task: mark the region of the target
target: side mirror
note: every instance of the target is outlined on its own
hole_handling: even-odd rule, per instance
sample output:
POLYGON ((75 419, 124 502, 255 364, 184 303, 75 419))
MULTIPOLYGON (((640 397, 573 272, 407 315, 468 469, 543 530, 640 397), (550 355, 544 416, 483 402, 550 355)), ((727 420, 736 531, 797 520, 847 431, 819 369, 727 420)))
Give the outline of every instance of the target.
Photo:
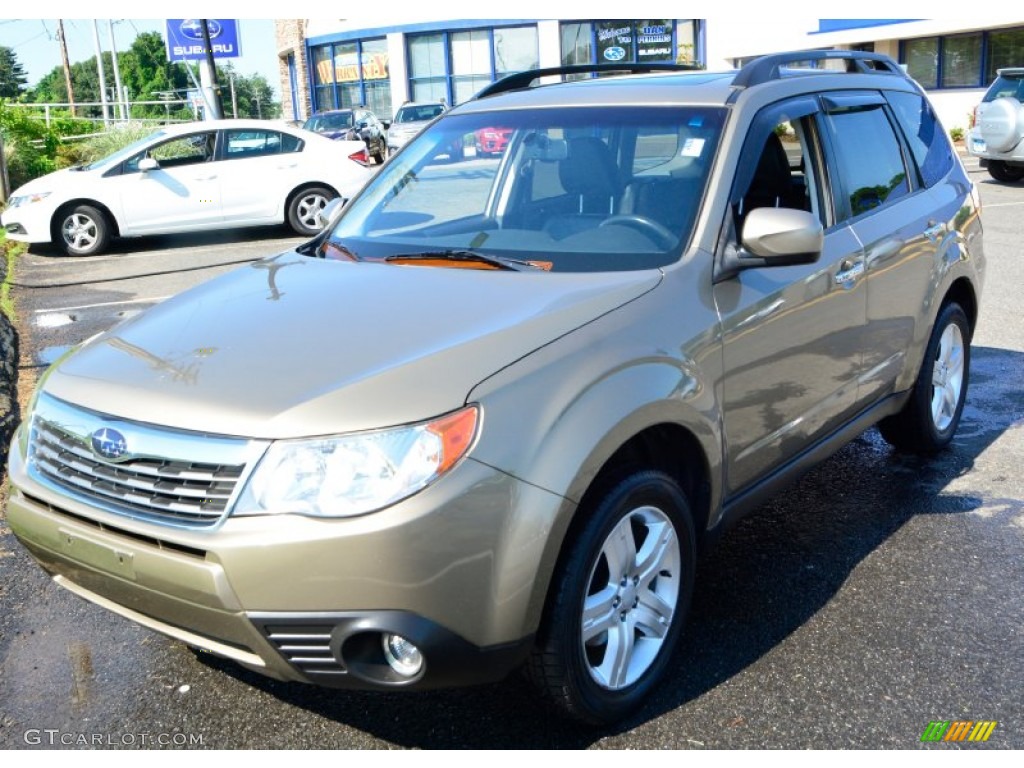
POLYGON ((342 209, 347 201, 343 198, 339 197, 331 200, 316 214, 316 219, 318 226, 322 229, 330 227, 337 219, 340 214, 342 209))
POLYGON ((758 208, 750 211, 745 218, 741 238, 741 247, 731 244, 726 247, 715 272, 715 282, 731 279, 746 268, 773 267, 815 263, 823 250, 824 237, 823 227, 815 215, 804 210, 784 208, 758 208))
POLYGON ((824 237, 822 225, 816 216, 804 210, 782 208, 758 208, 749 212, 743 225, 742 240, 743 248, 754 256, 764 260, 766 266, 774 266, 809 263, 816 261, 822 250, 824 237))
POLYGON ((139 171, 146 172, 159 169, 159 163, 153 157, 145 157, 140 160, 137 167, 139 171))

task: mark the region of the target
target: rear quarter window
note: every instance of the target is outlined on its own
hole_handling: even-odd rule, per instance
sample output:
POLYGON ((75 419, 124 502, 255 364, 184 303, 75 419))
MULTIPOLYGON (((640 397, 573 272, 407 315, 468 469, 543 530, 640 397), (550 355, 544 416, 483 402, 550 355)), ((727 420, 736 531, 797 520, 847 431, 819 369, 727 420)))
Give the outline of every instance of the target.
POLYGON ((885 95, 892 107, 897 120, 903 132, 926 187, 931 187, 940 180, 952 169, 954 162, 949 143, 946 139, 943 129, 928 102, 918 94, 903 92, 889 92, 885 95))

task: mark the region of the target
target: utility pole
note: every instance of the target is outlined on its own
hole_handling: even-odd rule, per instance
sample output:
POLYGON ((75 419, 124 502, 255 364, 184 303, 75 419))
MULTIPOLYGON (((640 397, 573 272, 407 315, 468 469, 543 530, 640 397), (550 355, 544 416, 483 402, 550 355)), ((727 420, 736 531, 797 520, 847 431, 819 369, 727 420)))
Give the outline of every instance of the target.
POLYGON ((106 86, 105 74, 102 57, 102 51, 98 29, 98 23, 96 19, 93 19, 94 42, 96 50, 97 66, 103 118, 105 128, 109 126, 109 111, 106 86))
POLYGON ((222 119, 224 115, 223 107, 218 85, 216 70, 209 31, 208 19, 199 19, 202 29, 205 52, 206 62, 210 78, 210 86, 212 93, 212 97, 210 100, 213 106, 214 115, 213 119, 222 119))
POLYGON ((114 32, 113 20, 108 19, 108 25, 109 35, 112 57, 112 63, 114 72, 116 92, 116 100, 118 107, 119 120, 124 121, 127 119, 127 106, 123 100, 123 91, 120 74, 114 32))
POLYGON ((233 118, 238 119, 238 108, 234 74, 233 71, 230 75, 230 86, 231 98, 233 114, 233 118))
POLYGON ((60 47, 62 61, 66 87, 68 101, 70 106, 70 112, 72 117, 76 117, 76 111, 73 87, 72 82, 70 65, 68 55, 64 27, 62 19, 58 19, 58 26, 57 37, 60 47))

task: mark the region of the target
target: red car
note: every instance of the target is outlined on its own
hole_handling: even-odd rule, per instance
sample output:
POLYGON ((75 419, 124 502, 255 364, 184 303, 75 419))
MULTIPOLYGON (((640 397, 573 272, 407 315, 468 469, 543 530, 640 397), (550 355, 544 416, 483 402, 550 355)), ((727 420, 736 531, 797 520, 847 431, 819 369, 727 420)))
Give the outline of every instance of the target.
POLYGON ((488 127, 477 130, 475 134, 478 156, 490 156, 501 154, 505 149, 508 143, 511 129, 502 127, 488 127))

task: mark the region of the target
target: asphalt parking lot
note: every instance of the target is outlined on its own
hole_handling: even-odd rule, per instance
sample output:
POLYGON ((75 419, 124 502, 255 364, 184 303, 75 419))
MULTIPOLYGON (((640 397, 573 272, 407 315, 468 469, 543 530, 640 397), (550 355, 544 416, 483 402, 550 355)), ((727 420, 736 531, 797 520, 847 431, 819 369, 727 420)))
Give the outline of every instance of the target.
MULTIPOLYGON (((929 462, 897 455, 871 429, 735 529, 701 565, 693 611, 667 681, 641 712, 615 729, 593 730, 564 723, 538 704, 530 688, 518 678, 487 687, 409 695, 349 693, 270 681, 122 620, 54 586, 0 522, 0 748, 77 747, 334 748, 749 748, 1024 749, 1024 518, 1024 335, 1019 286, 1024 285, 1024 184, 995 184, 973 163, 969 167, 982 192, 988 271, 979 326, 973 342, 972 379, 962 425, 951 449, 929 462), (920 737, 931 720, 997 721, 988 742, 923 744, 920 737)), ((42 250, 23 257, 17 273, 22 375, 29 379, 62 350, 200 280, 302 241, 280 229, 123 242, 108 256, 72 260, 42 250)))

